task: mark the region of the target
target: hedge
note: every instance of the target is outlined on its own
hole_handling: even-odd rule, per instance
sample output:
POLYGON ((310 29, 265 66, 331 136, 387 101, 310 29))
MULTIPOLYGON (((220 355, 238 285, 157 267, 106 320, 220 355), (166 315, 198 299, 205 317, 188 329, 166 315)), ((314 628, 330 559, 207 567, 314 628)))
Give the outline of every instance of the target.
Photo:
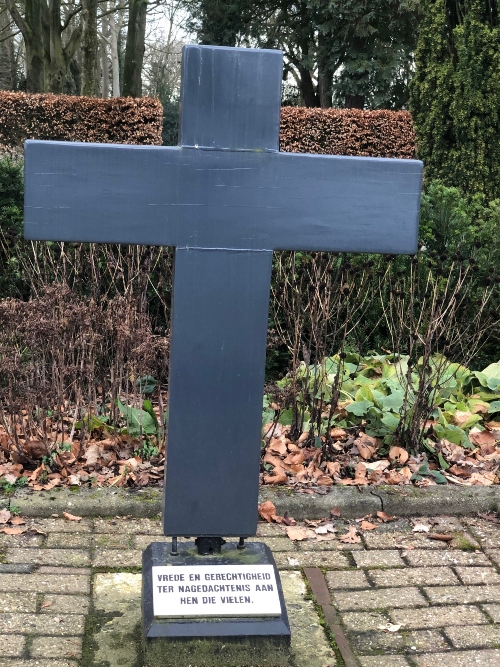
POLYGON ((31 94, 0 91, 0 144, 8 149, 22 146, 26 139, 42 139, 106 143, 162 145, 162 106, 159 100, 151 98, 114 98, 108 99, 46 94, 31 94))
POLYGON ((410 158, 414 158, 416 154, 415 136, 411 114, 407 111, 340 109, 323 109, 296 107, 283 107, 281 111, 280 138, 280 151, 360 156, 410 158))

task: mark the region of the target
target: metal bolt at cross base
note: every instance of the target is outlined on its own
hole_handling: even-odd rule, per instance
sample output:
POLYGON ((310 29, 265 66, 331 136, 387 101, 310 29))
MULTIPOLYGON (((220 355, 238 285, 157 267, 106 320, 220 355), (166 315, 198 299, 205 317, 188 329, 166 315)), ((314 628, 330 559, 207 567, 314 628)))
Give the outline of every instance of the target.
POLYGON ((277 51, 187 45, 183 52, 179 147, 155 147, 33 141, 26 142, 25 234, 28 239, 175 246, 175 257, 169 391, 168 445, 166 455, 163 523, 165 536, 247 537, 256 533, 262 408, 269 293, 273 250, 339 251, 381 253, 415 253, 417 242, 422 163, 414 160, 370 158, 284 153, 278 151, 282 53, 277 51))

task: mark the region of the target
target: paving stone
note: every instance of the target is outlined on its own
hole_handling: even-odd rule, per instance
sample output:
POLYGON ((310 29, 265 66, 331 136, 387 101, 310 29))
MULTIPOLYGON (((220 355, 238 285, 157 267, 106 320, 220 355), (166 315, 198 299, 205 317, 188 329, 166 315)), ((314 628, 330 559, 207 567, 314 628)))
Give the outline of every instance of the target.
POLYGON ((34 614, 10 613, 0 614, 0 633, 7 634, 12 633, 19 634, 21 633, 51 635, 57 636, 62 635, 78 635, 84 633, 84 616, 75 614, 55 616, 34 614))
POLYGON ((401 558, 399 551, 381 550, 370 550, 366 551, 353 552, 353 557, 358 567, 369 568, 406 566, 404 562, 401 558))
POLYGON ((438 533, 446 533, 461 532, 464 530, 464 526, 459 518, 450 516, 439 516, 430 518, 429 523, 432 525, 431 532, 438 533))
POLYGON ((376 570, 370 571, 370 577, 374 582, 377 587, 397 587, 403 585, 459 585, 459 580, 450 568, 446 567, 435 567, 407 568, 403 571, 400 569, 388 570, 376 570))
POLYGON ((390 616, 395 624, 404 624, 405 628, 435 628, 456 625, 464 625, 485 624, 488 622, 484 614, 477 607, 461 605, 462 606, 434 607, 430 608, 395 610, 390 611, 390 616))
POLYGON ((40 613, 57 614, 85 614, 88 612, 89 604, 89 598, 81 595, 58 595, 46 594, 43 598, 40 610, 40 613))
POLYGON ((500 602, 500 586, 455 586, 451 587, 445 586, 439 586, 435 587, 427 587, 423 589, 429 598, 432 604, 470 604, 480 602, 500 602))
POLYGON ((24 591, 37 592, 41 593, 45 592, 58 593, 79 593, 88 594, 90 591, 90 577, 82 575, 68 575, 64 576, 54 575, 42 575, 35 573, 36 574, 18 575, 0 574, 0 591, 15 592, 24 591))
POLYGON ((480 519, 470 519, 466 521, 469 530, 475 538, 479 540, 483 548, 500 548, 500 525, 480 519))
POLYGON ((497 647, 500 643, 500 628, 489 625, 478 625, 480 626, 456 627, 445 628, 445 633, 452 643, 453 647, 460 649, 483 648, 492 648, 497 647))
POLYGON ((3 660, 0 656, 0 667, 78 667, 78 663, 73 660, 58 659, 56 660, 35 659, 29 660, 15 660, 9 659, 3 660))
POLYGON ((35 613, 37 604, 37 594, 33 592, 0 592, 0 613, 12 612, 13 613, 19 612, 20 613, 35 613))
POLYGON ((7 561, 11 563, 31 563, 37 565, 54 565, 85 566, 90 565, 90 558, 88 552, 83 550, 67 549, 11 549, 7 550, 6 557, 7 561))
POLYGON ((37 571, 41 574, 57 574, 61 575, 76 574, 84 574, 91 575, 91 568, 79 568, 48 566, 40 566, 37 571))
POLYGON ((300 552, 278 552, 274 555, 277 566, 282 569, 287 569, 301 567, 319 567, 328 569, 343 568, 347 568, 350 564, 345 555, 341 552, 300 552))
POLYGON ((471 585, 484 584, 491 585, 500 584, 500 574, 497 573, 493 567, 456 567, 455 570, 459 577, 465 585, 471 585))
POLYGON ((48 548, 62 548, 66 549, 70 548, 72 549, 89 548, 91 543, 91 535, 86 533, 49 533, 45 545, 48 548))
POLYGON ((326 579, 328 586, 331 590, 350 589, 367 589, 371 587, 364 572, 358 570, 344 571, 340 570, 333 572, 328 572, 326 575, 326 579))
POLYGON ((356 646, 356 651, 363 654, 387 652, 392 653, 403 652, 409 655, 414 655, 418 652, 426 651, 430 650, 435 651, 449 651, 450 647, 439 631, 435 630, 410 630, 402 628, 397 632, 385 632, 381 630, 359 633, 348 632, 348 638, 352 646, 356 646))
POLYGON ((284 529, 280 525, 264 522, 259 522, 257 526, 257 531, 256 536, 259 537, 267 536, 268 537, 284 537, 285 533, 284 529))
POLYGON ((500 623, 500 605, 498 604, 481 604, 482 608, 490 615, 494 622, 495 623, 500 623))
POLYGON ((447 549, 446 551, 440 551, 418 550, 410 551, 406 553, 406 557, 411 566, 419 566, 423 567, 432 566, 448 566, 459 565, 463 566, 470 565, 489 565, 489 561, 484 554, 472 552, 447 549))
MULTIPOLYGON (((83 519, 79 522, 75 521, 70 521, 63 518, 38 518, 36 519, 26 519, 26 521, 28 528, 35 528, 47 534, 51 532, 62 533, 60 532, 71 533, 90 533, 92 529, 92 520, 88 519, 83 519)), ((71 512, 70 508, 68 511, 71 512)))
POLYGON ((268 546, 273 552, 288 552, 293 548, 293 544, 288 537, 253 537, 246 540, 249 542, 262 542, 268 546))
POLYGON ((35 637, 32 642, 30 653, 31 657, 36 658, 57 658, 64 657, 76 659, 81 658, 82 645, 82 641, 80 637, 74 636, 53 638, 55 637, 35 637))
POLYGON ((0 573, 25 574, 33 572, 35 568, 34 564, 22 563, 0 563, 0 573))
MULTIPOLYGON (((134 641, 134 631, 140 621, 141 613, 140 601, 141 591, 141 575, 130 573, 106 573, 95 575, 93 594, 95 608, 100 612, 110 613, 114 616, 91 638, 96 648, 92 664, 108 664, 123 667, 133 667, 138 664, 137 647, 134 641)), ((313 602, 307 598, 307 590, 300 572, 291 571, 282 573, 281 577, 292 633, 292 648, 297 654, 296 664, 302 667, 335 667, 336 661, 315 611, 313 602)))
POLYGON ((94 521, 94 532, 107 534, 116 533, 142 534, 154 536, 164 536, 161 521, 159 520, 145 518, 135 519, 104 519, 96 518, 94 521))
MULTIPOLYGON (((481 650, 479 651, 473 651, 453 652, 452 657, 452 663, 453 667, 498 667, 500 664, 500 650, 481 650)), ((425 654, 414 658, 417 667, 450 667, 450 654, 425 654)))
POLYGON ((14 636, 11 635, 7 636, 0 636, 0 658, 9 657, 19 657, 23 655, 26 640, 24 636, 20 635, 16 635, 14 636))
POLYGON ((373 531, 368 534, 363 535, 366 544, 369 549, 393 549, 399 547, 407 548, 409 547, 425 549, 446 549, 447 545, 445 543, 429 539, 424 534, 414 533, 380 533, 373 531))
POLYGON ((344 544, 335 539, 335 540, 324 541, 306 540, 302 542, 297 542, 296 546, 299 551, 349 551, 362 550, 363 546, 360 544, 344 544))
POLYGON ((20 535, 7 535, 3 533, 0 533, 0 549, 16 547, 21 548, 26 548, 39 547, 43 545, 46 536, 31 532, 27 532, 20 535))
MULTIPOLYGON (((132 548, 137 549, 144 550, 153 542, 171 542, 171 537, 152 535, 136 535, 132 537, 132 548)), ((183 541, 178 538, 178 543, 183 541)))
POLYGON ((499 567, 500 567, 500 550, 495 550, 488 549, 486 552, 490 559, 499 567))
POLYGON ((110 567, 108 568, 138 567, 142 567, 142 551, 136 550, 101 549, 95 553, 92 563, 94 567, 110 567))
MULTIPOLYGON (((133 536, 129 534, 112 533, 108 534, 99 533, 92 536, 92 546, 95 548, 109 548, 130 549, 132 544, 133 536)), ((145 537, 150 541, 156 541, 150 537, 152 536, 140 536, 145 537)))
POLYGON ((365 632, 373 630, 378 630, 379 626, 385 626, 391 622, 387 614, 382 612, 347 612, 341 614, 341 620, 347 630, 361 632, 365 632))
POLYGON ((401 655, 386 655, 380 656, 359 656, 361 667, 407 667, 409 664, 405 657, 401 655))
POLYGON ((400 588, 390 588, 379 590, 372 589, 363 591, 335 591, 333 594, 333 600, 335 604, 341 611, 348 610, 382 609, 387 607, 410 608, 422 606, 428 607, 428 603, 418 590, 418 588, 402 587, 400 588))

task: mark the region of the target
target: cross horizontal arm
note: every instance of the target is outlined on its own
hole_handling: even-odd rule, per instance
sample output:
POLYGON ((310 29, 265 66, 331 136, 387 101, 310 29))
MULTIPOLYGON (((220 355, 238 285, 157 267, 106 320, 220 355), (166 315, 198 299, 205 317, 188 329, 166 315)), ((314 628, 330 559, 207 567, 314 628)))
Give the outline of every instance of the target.
POLYGON ((89 242, 106 242, 187 247, 337 251, 384 253, 411 253, 416 252, 422 163, 412 160, 347 157, 271 152, 202 150, 191 148, 130 146, 31 141, 26 144, 25 236, 30 239, 89 242))

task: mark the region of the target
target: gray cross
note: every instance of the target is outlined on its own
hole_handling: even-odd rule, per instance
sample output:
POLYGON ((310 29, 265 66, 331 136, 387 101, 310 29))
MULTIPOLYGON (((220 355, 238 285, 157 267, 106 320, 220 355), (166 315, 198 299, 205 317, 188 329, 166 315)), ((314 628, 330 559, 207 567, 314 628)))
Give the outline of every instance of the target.
POLYGON ((179 147, 162 147, 31 141, 26 144, 25 234, 28 239, 175 246, 175 264, 170 365, 168 438, 164 502, 164 533, 173 536, 248 536, 256 533, 261 420, 269 294, 273 250, 342 251, 380 253, 412 253, 416 252, 422 164, 415 160, 365 158, 285 153, 278 152, 282 55, 280 51, 188 46, 183 51, 179 147))

